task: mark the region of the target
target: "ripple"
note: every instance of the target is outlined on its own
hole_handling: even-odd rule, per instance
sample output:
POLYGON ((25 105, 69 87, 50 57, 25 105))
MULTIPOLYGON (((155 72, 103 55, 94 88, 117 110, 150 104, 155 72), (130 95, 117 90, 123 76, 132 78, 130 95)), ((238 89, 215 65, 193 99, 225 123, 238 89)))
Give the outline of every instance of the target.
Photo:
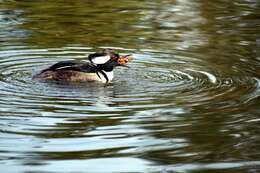
MULTIPOLYGON (((202 62, 189 57, 175 56, 170 53, 161 54, 160 51, 134 51, 135 60, 130 64, 131 69, 117 68, 114 82, 108 85, 88 83, 43 82, 31 80, 33 74, 58 61, 76 59, 81 60, 86 59, 87 54, 94 52, 93 48, 85 47, 71 47, 44 49, 34 48, 29 49, 25 46, 8 45, 5 50, 1 51, 0 67, 0 87, 1 91, 0 106, 0 132, 4 136, 0 148, 8 154, 2 154, 9 158, 24 158, 28 151, 40 157, 47 157, 49 161, 53 158, 59 158, 59 154, 64 153, 76 154, 84 158, 92 151, 98 151, 105 154, 113 153, 119 156, 125 156, 162 151, 180 150, 189 148, 192 144, 183 136, 167 138, 157 136, 172 135, 172 131, 182 128, 191 128, 202 118, 201 114, 206 115, 218 113, 230 113, 236 115, 241 107, 254 104, 259 97, 260 85, 259 78, 245 72, 241 69, 237 69, 238 75, 227 75, 214 68, 207 66, 201 66, 202 62), (19 147, 10 150, 10 145, 19 138, 19 147), (187 118, 188 115, 194 115, 192 119, 187 118), (32 146, 26 147, 29 142, 32 146)), ((183 158, 196 157, 198 153, 188 152, 190 153, 176 155, 183 158)), ((127 54, 134 50, 118 48, 120 52, 127 54)), ((246 122, 253 123, 258 121, 257 117, 246 122)), ((222 129, 226 130, 234 126, 230 125, 222 129)), ((101 156, 94 153, 93 157, 101 156)), ((201 166, 196 165, 196 169, 201 166)), ((185 169, 181 167, 177 169, 185 169)))
POLYGON ((0 158, 0 168, 6 172, 87 172, 159 172, 259 172, 259 131, 260 80, 259 33, 259 0, 233 1, 187 1, 182 0, 144 1, 131 0, 121 1, 64 1, 0 0, 0 158), (84 60, 88 54, 95 52, 100 48, 113 48, 124 54, 134 54, 135 60, 128 65, 132 68, 117 68, 114 81, 109 85, 82 83, 48 82, 30 80, 32 76, 53 63, 64 60, 84 60), (102 167, 106 163, 106 170, 102 167))
MULTIPOLYGON (((63 99, 74 97, 85 99, 91 102, 96 102, 95 98, 106 97, 113 97, 111 103, 115 104, 120 101, 131 101, 135 100, 135 102, 152 100, 151 98, 156 99, 161 96, 173 96, 187 103, 191 100, 197 99, 196 105, 202 105, 210 100, 217 99, 221 102, 221 97, 229 95, 231 98, 238 94, 242 94, 240 98, 242 102, 246 102, 257 97, 259 90, 259 79, 252 76, 245 76, 242 78, 238 76, 234 76, 226 78, 211 70, 203 69, 199 66, 197 67, 193 65, 193 68, 180 64, 173 64, 173 67, 164 66, 158 62, 150 61, 146 60, 143 64, 141 54, 134 54, 137 58, 131 65, 131 69, 117 69, 116 78, 113 84, 107 86, 88 84, 79 84, 53 83, 43 83, 31 80, 31 76, 50 64, 61 60, 78 59, 85 59, 86 55, 91 48, 73 48, 69 47, 49 50, 35 49, 26 50, 23 46, 22 50, 2 51, 2 58, 0 62, 1 84, 3 99, 4 101, 4 95, 14 95, 14 101, 17 97, 25 103, 33 103, 35 98, 48 99, 55 97, 63 99)), ((118 48, 122 51, 129 51, 118 48)))

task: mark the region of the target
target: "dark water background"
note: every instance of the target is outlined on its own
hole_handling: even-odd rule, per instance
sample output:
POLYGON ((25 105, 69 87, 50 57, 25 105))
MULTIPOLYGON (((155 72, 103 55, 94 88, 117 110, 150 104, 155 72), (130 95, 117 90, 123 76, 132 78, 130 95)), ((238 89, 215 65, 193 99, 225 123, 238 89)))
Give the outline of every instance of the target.
POLYGON ((49 0, 0 0, 0 169, 2 173, 21 172, 27 173, 36 172, 56 173, 75 172, 144 172, 208 173, 260 173, 260 1, 256 0, 156 0, 152 1, 124 0, 74 0, 49 0), (75 84, 40 82, 31 80, 32 75, 55 62, 63 60, 84 60, 88 54, 107 47, 115 49, 122 53, 133 53, 135 60, 130 64, 131 69, 116 69, 115 80, 109 86, 81 83, 75 84))

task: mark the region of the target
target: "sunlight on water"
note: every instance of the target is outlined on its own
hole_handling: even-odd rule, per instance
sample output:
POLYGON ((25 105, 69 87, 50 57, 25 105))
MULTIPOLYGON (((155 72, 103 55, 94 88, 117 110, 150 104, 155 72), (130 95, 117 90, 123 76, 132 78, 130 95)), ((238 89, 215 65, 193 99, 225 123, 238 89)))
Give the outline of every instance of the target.
POLYGON ((13 1, 0 1, 0 159, 0 168, 8 172, 208 172, 259 172, 259 115, 260 93, 259 12, 259 3, 255 1, 234 1, 226 2, 218 0, 213 2, 168 0, 158 1, 87 1, 13 1), (115 68, 115 78, 111 84, 54 82, 32 80, 33 75, 59 61, 70 60, 87 60, 87 55, 105 48, 111 48, 123 54, 131 54, 136 58, 129 64, 130 68, 115 68))

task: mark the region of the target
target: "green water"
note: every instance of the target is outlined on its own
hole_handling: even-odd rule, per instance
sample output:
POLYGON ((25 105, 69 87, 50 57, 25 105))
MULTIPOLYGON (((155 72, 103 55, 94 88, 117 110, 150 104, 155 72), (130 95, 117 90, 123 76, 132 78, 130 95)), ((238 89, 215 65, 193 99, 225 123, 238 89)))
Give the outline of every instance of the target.
POLYGON ((218 0, 213 1, 195 0, 161 0, 147 1, 127 0, 111 1, 101 0, 97 1, 83 0, 67 1, 55 0, 0 0, 0 170, 5 173, 23 173, 42 172, 47 173, 92 172, 127 172, 220 173, 260 173, 260 109, 260 2, 256 0, 236 0, 232 1, 218 0), (115 80, 107 86, 87 83, 63 83, 32 81, 31 77, 41 70, 56 62, 63 60, 85 60, 87 55, 103 48, 112 48, 123 54, 134 54, 135 60, 129 64, 130 69, 122 68, 115 69, 115 80))

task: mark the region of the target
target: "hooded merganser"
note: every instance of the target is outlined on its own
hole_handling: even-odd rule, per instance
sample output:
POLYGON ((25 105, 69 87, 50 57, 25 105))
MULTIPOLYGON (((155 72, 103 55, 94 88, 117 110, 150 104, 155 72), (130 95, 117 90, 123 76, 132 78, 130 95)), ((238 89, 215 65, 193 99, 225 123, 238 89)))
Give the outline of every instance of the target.
POLYGON ((42 70, 40 73, 33 76, 33 79, 53 80, 60 81, 70 81, 74 82, 87 81, 98 81, 104 83, 110 82, 113 78, 113 69, 118 66, 129 67, 125 65, 125 64, 134 58, 130 55, 125 55, 121 56, 113 50, 107 49, 100 53, 89 54, 88 58, 90 62, 88 62, 77 60, 62 61, 55 64, 46 69, 42 70))

